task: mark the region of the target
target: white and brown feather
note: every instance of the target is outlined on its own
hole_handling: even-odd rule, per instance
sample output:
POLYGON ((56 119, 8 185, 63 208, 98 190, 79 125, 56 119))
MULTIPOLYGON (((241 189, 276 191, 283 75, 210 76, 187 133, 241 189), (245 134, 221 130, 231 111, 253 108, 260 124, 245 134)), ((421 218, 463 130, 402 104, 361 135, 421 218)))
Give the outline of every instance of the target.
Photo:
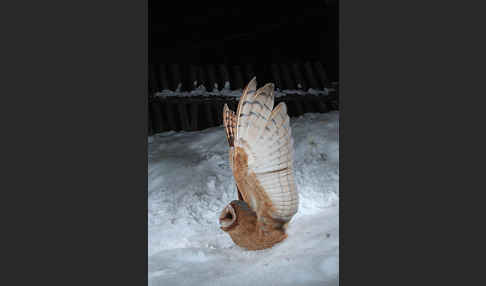
POLYGON ((223 112, 224 124, 230 148, 230 162, 238 189, 242 198, 257 215, 257 231, 263 236, 273 237, 264 245, 277 240, 275 235, 268 234, 276 231, 285 234, 285 227, 298 210, 299 199, 293 175, 293 143, 286 105, 282 102, 274 109, 274 85, 269 83, 257 90, 255 77, 253 78, 244 90, 239 102, 236 114, 225 105, 223 112))
POLYGON ((237 122, 235 112, 229 109, 227 105, 228 104, 225 104, 223 110, 223 124, 225 128, 228 142, 231 148, 232 147, 234 146, 234 140, 236 133, 236 126, 237 122))

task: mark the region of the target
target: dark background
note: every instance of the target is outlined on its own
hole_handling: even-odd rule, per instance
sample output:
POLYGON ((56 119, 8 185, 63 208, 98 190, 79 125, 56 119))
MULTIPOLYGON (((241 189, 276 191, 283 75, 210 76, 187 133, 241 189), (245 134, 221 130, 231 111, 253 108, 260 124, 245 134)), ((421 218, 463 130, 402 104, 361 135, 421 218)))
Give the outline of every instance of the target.
POLYGON ((186 63, 197 64, 222 63, 233 65, 251 63, 256 65, 264 63, 284 63, 302 61, 320 61, 326 70, 328 76, 331 81, 338 81, 338 14, 337 1, 316 1, 313 6, 287 6, 279 4, 278 6, 262 8, 252 6, 246 7, 168 7, 164 1, 149 1, 149 63, 186 63))

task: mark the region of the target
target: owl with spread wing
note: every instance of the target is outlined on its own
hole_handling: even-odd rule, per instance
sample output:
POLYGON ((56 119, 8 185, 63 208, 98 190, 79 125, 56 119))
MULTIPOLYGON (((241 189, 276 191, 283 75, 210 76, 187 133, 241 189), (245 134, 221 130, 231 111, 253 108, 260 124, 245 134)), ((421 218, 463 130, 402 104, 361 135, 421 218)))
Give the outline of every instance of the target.
POLYGON ((293 174, 293 142, 286 105, 283 101, 274 108, 274 86, 271 82, 257 90, 256 78, 253 78, 245 88, 239 101, 236 113, 224 105, 223 114, 223 122, 228 142, 230 147, 229 158, 237 189, 238 200, 234 200, 223 209, 219 218, 221 229, 229 234, 234 243, 247 250, 257 250, 269 248, 287 238, 286 229, 288 224, 298 209, 299 198, 293 174))

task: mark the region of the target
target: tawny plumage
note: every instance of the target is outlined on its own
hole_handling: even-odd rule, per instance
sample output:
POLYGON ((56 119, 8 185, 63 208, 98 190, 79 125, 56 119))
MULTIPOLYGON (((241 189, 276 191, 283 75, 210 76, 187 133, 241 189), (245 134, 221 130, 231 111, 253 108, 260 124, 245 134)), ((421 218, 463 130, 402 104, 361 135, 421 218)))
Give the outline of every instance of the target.
POLYGON ((223 111, 223 122, 230 148, 229 157, 238 192, 238 200, 233 201, 225 207, 220 216, 221 229, 229 233, 232 239, 237 245, 250 250, 265 249, 283 240, 288 236, 285 232, 287 225, 298 210, 298 196, 292 170, 293 154, 293 142, 285 103, 281 102, 274 109, 274 85, 270 83, 257 90, 256 78, 253 78, 243 91, 236 113, 231 110, 225 105, 223 111))

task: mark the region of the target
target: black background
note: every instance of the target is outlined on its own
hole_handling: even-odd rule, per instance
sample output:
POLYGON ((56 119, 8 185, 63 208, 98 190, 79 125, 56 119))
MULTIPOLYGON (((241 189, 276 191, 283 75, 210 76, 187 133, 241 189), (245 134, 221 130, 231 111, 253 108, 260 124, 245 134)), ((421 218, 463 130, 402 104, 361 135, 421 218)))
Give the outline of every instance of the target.
POLYGON ((262 63, 283 63, 308 60, 313 61, 320 61, 324 64, 330 79, 334 81, 338 80, 338 9, 336 1, 315 2, 308 6, 286 5, 278 5, 271 7, 255 7, 251 5, 240 7, 230 5, 215 7, 202 6, 198 7, 169 7, 160 1, 149 1, 149 41, 150 45, 149 56, 149 63, 191 63, 195 64, 214 63, 240 64, 249 63, 255 64, 262 63))

